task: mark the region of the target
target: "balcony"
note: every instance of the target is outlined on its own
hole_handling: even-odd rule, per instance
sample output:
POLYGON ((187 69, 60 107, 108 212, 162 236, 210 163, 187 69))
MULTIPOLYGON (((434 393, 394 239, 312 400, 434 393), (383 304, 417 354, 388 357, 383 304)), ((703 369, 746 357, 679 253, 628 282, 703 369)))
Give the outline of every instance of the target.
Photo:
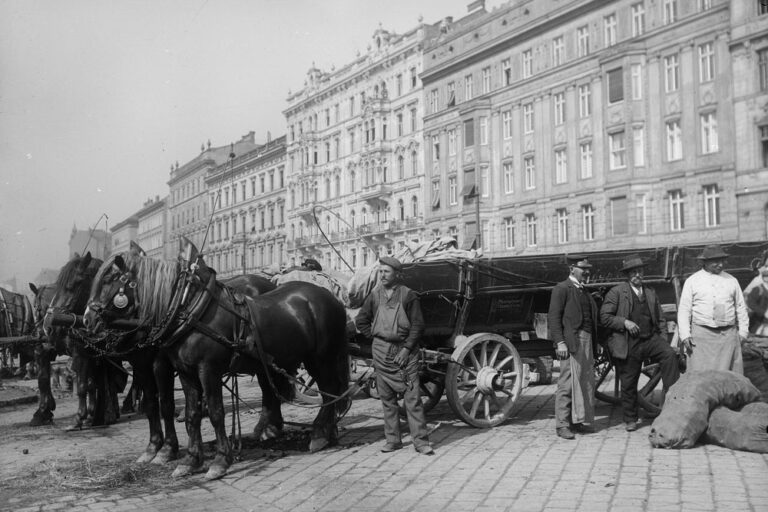
POLYGON ((360 198, 371 203, 375 203, 379 201, 387 202, 389 198, 384 196, 390 196, 393 188, 387 183, 378 183, 372 185, 364 186, 360 194, 360 198))
POLYGON ((309 249, 318 245, 326 243, 322 235, 318 234, 315 235, 300 237, 295 240, 295 245, 294 249, 309 249))
POLYGON ((408 218, 401 220, 393 221, 394 224, 393 229, 397 231, 405 231, 415 229, 423 228, 425 224, 422 217, 416 217, 412 218, 408 218))
POLYGON ((298 216, 307 216, 311 217, 313 214, 313 209, 316 203, 312 202, 306 202, 308 203, 303 203, 296 206, 292 211, 298 216))

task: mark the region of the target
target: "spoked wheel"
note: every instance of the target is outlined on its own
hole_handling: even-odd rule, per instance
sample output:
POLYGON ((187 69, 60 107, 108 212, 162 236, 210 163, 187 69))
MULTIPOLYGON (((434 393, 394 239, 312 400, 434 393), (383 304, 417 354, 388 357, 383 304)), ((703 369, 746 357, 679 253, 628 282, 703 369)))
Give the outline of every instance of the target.
MULTIPOLYGON (((594 364, 595 374, 595 397, 605 402, 615 405, 620 405, 620 382, 616 374, 615 367, 606 350, 603 349, 595 358, 594 364)), ((663 402, 663 396, 656 390, 661 379, 661 373, 658 363, 643 365, 638 385, 638 406, 644 410, 649 416, 655 416, 660 413, 663 402)))
MULTIPOLYGON (((440 375, 433 375, 427 372, 422 371, 419 375, 421 394, 423 409, 425 413, 431 410, 438 404, 442 397, 445 387, 444 377, 440 375)), ((399 407, 400 415, 404 417, 407 415, 402 403, 399 407)))
POLYGON ((521 357, 510 341, 499 335, 491 333, 478 333, 469 337, 465 343, 457 348, 452 355, 453 363, 449 363, 446 376, 447 396, 450 407, 457 416, 469 425, 480 428, 489 428, 500 424, 511 416, 514 405, 522 390, 524 374, 521 357))
POLYGON ((314 379, 306 370, 302 364, 298 370, 294 384, 296 399, 299 403, 314 405, 322 403, 322 397, 319 392, 317 385, 314 379))

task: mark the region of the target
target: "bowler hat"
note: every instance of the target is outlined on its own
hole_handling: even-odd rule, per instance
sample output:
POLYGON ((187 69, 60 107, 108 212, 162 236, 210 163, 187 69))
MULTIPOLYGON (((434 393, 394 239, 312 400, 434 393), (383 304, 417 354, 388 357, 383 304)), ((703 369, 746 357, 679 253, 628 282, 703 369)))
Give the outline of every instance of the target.
POLYGON ((400 261, 394 257, 384 256, 379 259, 380 264, 389 266, 396 271, 400 271, 402 269, 402 265, 400 261))
POLYGON ((728 257, 728 254, 721 249, 719 245, 709 245, 704 248, 702 252, 696 259, 702 260, 723 259, 728 257))
POLYGON ((588 260, 585 256, 577 255, 567 256, 566 258, 569 266, 574 266, 579 268, 586 269, 592 268, 592 265, 588 261, 588 260))
POLYGON ((628 257, 622 261, 623 266, 619 271, 624 272, 637 268, 644 267, 647 265, 641 258, 638 254, 633 254, 628 257))
POLYGON ((303 266, 309 270, 322 271, 322 267, 320 263, 316 260, 311 258, 307 258, 303 263, 303 266))

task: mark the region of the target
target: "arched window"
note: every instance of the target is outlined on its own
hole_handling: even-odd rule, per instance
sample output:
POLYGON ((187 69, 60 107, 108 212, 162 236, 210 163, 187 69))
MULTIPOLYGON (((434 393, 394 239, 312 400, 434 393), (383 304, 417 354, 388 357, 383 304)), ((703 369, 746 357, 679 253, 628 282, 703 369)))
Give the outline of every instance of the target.
POLYGON ((405 209, 404 202, 402 199, 398 200, 398 219, 400 220, 404 220, 405 218, 405 209))
POLYGON ((418 203, 418 198, 414 195, 411 200, 412 213, 411 214, 413 218, 417 218, 419 216, 418 203))
POLYGON ((350 171, 350 192, 353 193, 356 191, 356 186, 355 182, 356 178, 356 174, 355 171, 350 171))
POLYGON ((356 215, 354 210, 351 210, 350 215, 350 224, 353 229, 357 226, 355 224, 356 220, 355 215, 356 215))
POLYGON ((414 149, 411 154, 412 166, 412 175, 417 177, 418 173, 418 160, 417 153, 414 149))
POLYGON ((330 216, 326 216, 325 229, 325 233, 328 234, 331 232, 331 220, 330 216))
POLYGON ((365 225, 368 223, 367 214, 367 209, 365 208, 363 208, 361 214, 361 225, 365 225))
POLYGON ((337 197, 341 196, 341 180, 339 176, 338 175, 334 177, 335 187, 335 196, 337 197))
POLYGON ((386 166, 383 166, 382 169, 382 183, 387 183, 388 181, 388 170, 386 166))
POLYGON ((403 179, 405 176, 405 167, 403 154, 398 157, 398 165, 397 170, 398 168, 396 179, 403 179))
POLYGON ((331 182, 329 178, 325 178, 325 198, 328 199, 331 197, 331 182))

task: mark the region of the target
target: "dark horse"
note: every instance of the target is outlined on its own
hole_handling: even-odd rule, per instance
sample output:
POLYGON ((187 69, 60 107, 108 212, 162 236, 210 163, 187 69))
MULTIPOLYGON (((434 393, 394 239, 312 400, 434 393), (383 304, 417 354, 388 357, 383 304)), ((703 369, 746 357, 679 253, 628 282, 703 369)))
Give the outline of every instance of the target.
POLYGON ((133 251, 115 257, 104 265, 94 285, 85 322, 96 333, 118 313, 123 318, 131 314, 142 322, 163 327, 161 352, 179 373, 186 400, 186 426, 189 437, 188 451, 174 472, 174 476, 186 476, 203 465, 203 449, 200 429, 203 397, 207 400, 209 416, 217 437, 217 453, 206 475, 207 479, 220 478, 232 462, 232 450, 225 429, 222 384, 222 376, 233 371, 256 374, 263 394, 262 412, 255 433, 260 438, 278 435, 284 427, 279 399, 290 397, 294 389, 286 375, 293 375, 302 363, 324 393, 324 402, 314 422, 310 450, 316 451, 337 441, 336 410, 341 405, 332 403, 331 395, 342 395, 348 386, 347 346, 345 337, 346 317, 343 305, 328 291, 309 283, 289 283, 265 294, 246 298, 239 296, 231 287, 215 280, 215 271, 206 266, 194 247, 179 271, 176 265, 149 259, 133 251), (108 308, 121 293, 120 282, 136 282, 137 307, 124 306, 119 313, 108 308), (155 267, 151 273, 143 269, 147 266, 155 267))
POLYGON ((31 422, 33 426, 51 423, 56 405, 50 383, 50 363, 58 354, 69 354, 72 359, 72 365, 75 376, 78 401, 78 409, 71 430, 93 425, 106 425, 116 422, 119 416, 117 405, 117 394, 125 385, 126 374, 117 363, 89 352, 71 325, 54 325, 53 319, 56 314, 79 315, 85 311, 91 284, 102 262, 88 253, 84 256, 76 255, 60 269, 56 284, 37 287, 30 283, 30 288, 35 294, 35 308, 39 315, 44 312, 42 326, 44 342, 36 347, 35 358, 40 370, 38 376, 39 404, 31 422))

